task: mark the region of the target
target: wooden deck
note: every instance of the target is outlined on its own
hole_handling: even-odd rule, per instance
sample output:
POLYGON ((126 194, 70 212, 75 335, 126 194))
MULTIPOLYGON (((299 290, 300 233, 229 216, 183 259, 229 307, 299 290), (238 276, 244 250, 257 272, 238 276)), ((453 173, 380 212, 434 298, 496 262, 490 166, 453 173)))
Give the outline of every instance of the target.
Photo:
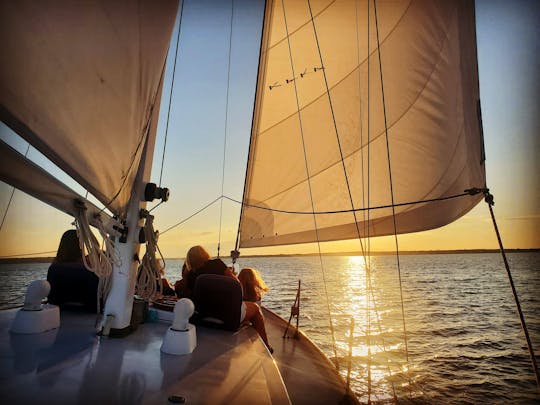
MULTIPOLYGON (((287 325, 286 321, 269 310, 263 309, 269 341, 274 350, 273 356, 287 388, 292 404, 359 404, 357 399, 346 394, 346 387, 344 381, 327 357, 303 334, 299 332, 298 339, 282 337, 287 325)), ((295 333, 293 328, 289 330, 289 334, 295 333)))

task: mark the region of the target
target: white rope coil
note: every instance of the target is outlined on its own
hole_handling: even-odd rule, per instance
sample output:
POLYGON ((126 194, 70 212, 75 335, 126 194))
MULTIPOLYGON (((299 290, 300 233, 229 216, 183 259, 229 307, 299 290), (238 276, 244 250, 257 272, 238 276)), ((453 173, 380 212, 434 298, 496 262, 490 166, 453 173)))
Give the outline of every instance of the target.
POLYGON ((136 292, 138 296, 145 300, 149 300, 155 298, 158 293, 158 287, 161 291, 161 276, 164 269, 165 263, 162 255, 157 244, 159 235, 158 231, 154 231, 153 224, 154 217, 150 214, 146 214, 146 221, 143 229, 146 243, 146 251, 142 259, 137 279, 136 292), (163 267, 156 257, 156 252, 158 252, 163 262, 163 267))
POLYGON ((103 240, 105 250, 101 248, 97 239, 91 230, 84 204, 80 204, 77 208, 77 214, 75 219, 75 223, 84 266, 89 271, 93 272, 98 277, 99 281, 97 295, 97 309, 99 314, 101 301, 106 299, 110 291, 112 283, 112 274, 113 264, 121 265, 119 254, 115 248, 114 244, 105 230, 101 218, 96 217, 97 227, 103 240))

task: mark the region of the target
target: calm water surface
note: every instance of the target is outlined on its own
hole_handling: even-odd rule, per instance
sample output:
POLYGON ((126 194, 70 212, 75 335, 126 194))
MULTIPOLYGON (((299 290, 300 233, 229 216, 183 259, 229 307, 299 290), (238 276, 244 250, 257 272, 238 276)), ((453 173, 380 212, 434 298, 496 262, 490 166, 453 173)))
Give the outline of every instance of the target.
MULTIPOLYGON (((351 386, 362 402, 393 403, 396 396, 400 403, 459 404, 474 404, 509 403, 524 404, 540 402, 525 341, 502 260, 500 254, 448 255, 400 256, 403 302, 402 310, 399 280, 395 257, 383 256, 371 258, 371 283, 367 282, 364 259, 360 257, 330 256, 322 257, 242 258, 239 265, 257 267, 271 290, 262 300, 265 306, 288 320, 299 279, 302 284, 300 328, 338 365, 343 376, 347 376, 350 349, 352 353, 350 364, 351 386), (350 335, 353 322, 352 348, 350 335)), ((510 264, 537 358, 540 346, 540 253, 515 253, 509 255, 510 264)), ((29 281, 45 276, 48 265, 44 264, 0 265, 0 306, 5 307, 22 303, 25 287, 29 281)), ((173 281, 179 278, 181 261, 170 259, 166 275, 173 281)))

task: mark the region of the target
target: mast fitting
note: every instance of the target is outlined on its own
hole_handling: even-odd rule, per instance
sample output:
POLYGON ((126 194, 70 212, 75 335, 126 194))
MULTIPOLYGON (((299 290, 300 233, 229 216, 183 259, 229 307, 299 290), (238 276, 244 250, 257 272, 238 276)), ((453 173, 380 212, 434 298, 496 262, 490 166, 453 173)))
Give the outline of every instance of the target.
POLYGON ((147 183, 145 187, 144 195, 145 201, 152 201, 155 199, 161 199, 162 203, 168 201, 170 194, 169 189, 167 188, 158 187, 155 183, 147 183))

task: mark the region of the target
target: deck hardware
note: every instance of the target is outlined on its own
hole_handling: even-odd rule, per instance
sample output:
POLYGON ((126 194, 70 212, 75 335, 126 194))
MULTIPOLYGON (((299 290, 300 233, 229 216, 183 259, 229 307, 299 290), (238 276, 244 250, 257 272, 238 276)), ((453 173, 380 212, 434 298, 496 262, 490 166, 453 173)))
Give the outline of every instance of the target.
POLYGON ((122 243, 127 243, 128 229, 128 228, 129 227, 125 226, 120 230, 121 234, 119 238, 119 242, 122 243))
POLYGON ((289 328, 291 324, 292 317, 295 316, 296 318, 296 329, 293 338, 298 339, 299 337, 299 323, 300 303, 301 281, 302 280, 298 280, 298 285, 296 297, 294 302, 291 308, 291 313, 288 322, 287 326, 284 333, 283 338, 288 338, 287 333, 289 328))
POLYGON ((155 199, 160 199, 164 202, 168 201, 170 194, 169 189, 167 188, 158 187, 155 183, 147 183, 145 187, 144 195, 145 201, 152 201, 155 199))

